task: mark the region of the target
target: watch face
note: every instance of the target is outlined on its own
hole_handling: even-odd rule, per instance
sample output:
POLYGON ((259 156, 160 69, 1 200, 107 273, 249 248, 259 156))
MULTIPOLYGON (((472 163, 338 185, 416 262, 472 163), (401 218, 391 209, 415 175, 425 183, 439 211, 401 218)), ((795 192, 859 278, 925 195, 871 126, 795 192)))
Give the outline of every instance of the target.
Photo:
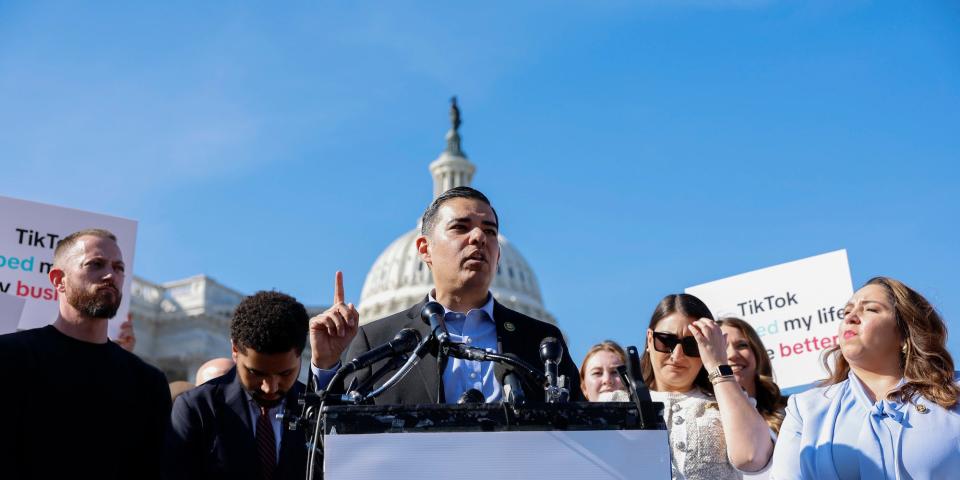
POLYGON ((731 366, 727 365, 721 365, 719 366, 718 367, 718 371, 721 377, 722 376, 730 376, 734 374, 731 366))

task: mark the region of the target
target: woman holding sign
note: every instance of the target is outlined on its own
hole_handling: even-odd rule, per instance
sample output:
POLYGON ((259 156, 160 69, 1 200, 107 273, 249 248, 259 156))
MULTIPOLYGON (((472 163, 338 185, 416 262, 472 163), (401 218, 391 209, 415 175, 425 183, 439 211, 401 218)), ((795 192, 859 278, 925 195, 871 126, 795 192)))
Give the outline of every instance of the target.
POLYGON ((647 347, 640 361, 644 380, 650 388, 653 400, 664 403, 664 418, 668 426, 671 451, 671 471, 674 479, 740 479, 741 471, 756 472, 767 466, 773 451, 773 441, 767 424, 741 388, 728 361, 727 344, 720 326, 714 320, 708 308, 697 297, 687 294, 667 295, 654 310, 647 332, 647 347))
POLYGON ((773 462, 772 479, 938 479, 957 478, 960 473, 960 386, 955 382, 953 361, 945 347, 946 327, 942 319, 924 297, 899 281, 877 276, 855 293, 844 309, 844 318, 839 330, 839 345, 827 351, 824 362, 831 375, 820 387, 790 397, 773 462))

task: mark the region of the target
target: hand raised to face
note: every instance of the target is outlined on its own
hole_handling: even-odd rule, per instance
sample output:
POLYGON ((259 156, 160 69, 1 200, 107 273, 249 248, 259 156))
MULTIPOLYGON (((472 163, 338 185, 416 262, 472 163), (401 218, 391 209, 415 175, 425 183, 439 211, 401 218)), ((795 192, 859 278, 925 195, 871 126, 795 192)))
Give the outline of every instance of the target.
POLYGON ((726 355, 727 346, 725 335, 715 321, 708 318, 702 318, 691 323, 687 328, 697 341, 701 360, 708 372, 715 370, 720 365, 726 364, 727 354, 726 355))
POLYGON ((309 325, 310 343, 312 352, 311 361, 314 366, 323 369, 328 369, 336 365, 342 352, 347 348, 357 332, 359 321, 359 315, 353 303, 346 304, 343 283, 343 275, 341 271, 337 271, 335 275, 335 286, 332 306, 321 314, 310 319, 309 325))

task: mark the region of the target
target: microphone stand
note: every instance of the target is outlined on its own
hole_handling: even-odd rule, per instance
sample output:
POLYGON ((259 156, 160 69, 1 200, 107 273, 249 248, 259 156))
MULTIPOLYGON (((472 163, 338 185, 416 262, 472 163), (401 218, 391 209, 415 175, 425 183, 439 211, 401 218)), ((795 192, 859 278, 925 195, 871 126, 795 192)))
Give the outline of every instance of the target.
POLYGON ((476 347, 472 347, 461 343, 455 343, 449 342, 443 348, 449 356, 468 360, 481 361, 491 361, 496 362, 514 367, 516 371, 520 372, 526 375, 538 385, 544 385, 547 380, 545 375, 527 362, 513 356, 487 351, 476 347))
POLYGON ((643 380, 639 351, 636 346, 628 346, 626 350, 627 354, 627 364, 624 369, 618 368, 618 372, 624 385, 629 387, 631 397, 639 408, 641 428, 647 428, 647 424, 654 428, 662 422, 654 410, 653 402, 650 393, 649 389, 643 380))
POLYGON ((546 382, 544 389, 545 401, 548 403, 565 403, 569 397, 569 391, 567 388, 567 378, 563 375, 559 375, 559 365, 562 360, 563 354, 563 348, 556 338, 548 337, 542 340, 539 347, 539 354, 541 359, 544 363, 546 382))
MULTIPOLYGON (((365 395, 359 395, 354 398, 350 398, 347 394, 348 399, 358 403, 375 398, 393 386, 406 376, 421 359, 425 356, 429 349, 431 344, 435 341, 435 337, 431 335, 423 339, 414 351, 396 373, 377 389, 365 395)), ((355 389, 351 394, 357 391, 355 389)))
POLYGON ((354 389, 352 389, 352 392, 369 392, 377 381, 389 372, 396 370, 404 364, 408 359, 408 355, 402 355, 391 357, 390 361, 371 375, 368 379, 354 389))
MULTIPOLYGON (((617 372, 623 384, 628 386, 630 397, 638 410, 641 429, 646 429, 646 412, 638 394, 633 380, 627 373, 627 368, 624 364, 617 367, 617 372)), ((649 405, 649 400, 647 404, 649 405)))
MULTIPOLYGON (((398 381, 414 366, 425 353, 432 337, 432 335, 421 342, 409 358, 405 355, 393 356, 385 366, 375 372, 362 385, 355 387, 352 383, 349 389, 350 393, 341 394, 338 399, 330 390, 320 390, 314 395, 320 399, 319 405, 315 411, 316 419, 314 431, 308 444, 310 449, 307 464, 306 480, 312 480, 314 476, 315 462, 318 445, 322 444, 321 414, 328 400, 343 402, 351 401, 358 405, 368 398, 373 398, 386 388, 380 388, 376 394, 368 395, 363 395, 358 392, 368 388, 388 372, 396 369, 402 363, 406 370, 391 378, 384 386, 388 388, 398 381)), ((311 414, 307 399, 312 394, 305 392, 300 401, 303 406, 304 418, 309 419, 311 414)), ((334 386, 342 379, 344 371, 341 367, 333 376, 327 386, 334 386)), ((304 421, 300 419, 297 423, 304 421)))

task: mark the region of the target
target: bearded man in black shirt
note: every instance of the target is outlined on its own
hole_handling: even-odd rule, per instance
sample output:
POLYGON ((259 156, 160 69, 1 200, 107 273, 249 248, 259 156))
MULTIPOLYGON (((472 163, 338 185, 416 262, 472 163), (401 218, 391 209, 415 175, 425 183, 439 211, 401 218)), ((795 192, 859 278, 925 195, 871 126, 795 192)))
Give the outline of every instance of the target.
POLYGON ((116 313, 121 301, 125 270, 122 254, 113 234, 105 230, 90 229, 77 232, 62 239, 56 248, 49 278, 58 295, 59 313, 53 325, 0 336, 0 374, 6 389, 0 397, 0 425, 0 464, 4 478, 94 478, 104 479, 159 478, 163 441, 171 404, 165 375, 107 338, 107 323, 116 313))

